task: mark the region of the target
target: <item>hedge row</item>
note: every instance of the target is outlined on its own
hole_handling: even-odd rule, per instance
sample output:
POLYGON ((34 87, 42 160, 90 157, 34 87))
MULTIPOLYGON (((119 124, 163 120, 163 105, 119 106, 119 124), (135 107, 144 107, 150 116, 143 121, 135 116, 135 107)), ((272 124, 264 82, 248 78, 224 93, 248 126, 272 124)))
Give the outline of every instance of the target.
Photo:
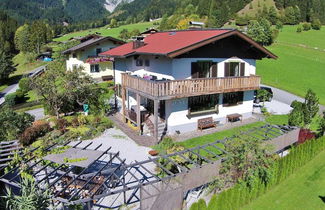
MULTIPOLYGON (((300 145, 293 148, 288 155, 276 161, 272 169, 273 175, 271 179, 266 185, 259 180, 256 180, 254 187, 249 188, 244 184, 238 184, 231 188, 217 195, 214 195, 208 204, 207 209, 212 210, 218 210, 239 209, 250 202, 266 192, 269 189, 274 187, 290 176, 292 174, 298 169, 304 165, 318 154, 325 149, 325 137, 320 138, 312 140, 300 145)), ((193 203, 193 208, 190 209, 200 209, 200 205, 203 202, 193 203)))

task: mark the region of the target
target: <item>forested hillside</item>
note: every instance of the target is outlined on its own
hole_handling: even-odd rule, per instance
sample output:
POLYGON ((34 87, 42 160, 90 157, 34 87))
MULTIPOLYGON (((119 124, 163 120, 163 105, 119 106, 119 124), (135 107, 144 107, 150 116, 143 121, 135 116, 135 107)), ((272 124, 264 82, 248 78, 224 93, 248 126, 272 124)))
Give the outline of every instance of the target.
POLYGON ((279 9, 297 6, 299 7, 301 14, 301 21, 305 21, 310 22, 314 18, 319 18, 324 25, 325 23, 325 1, 323 0, 275 0, 276 5, 279 9))
MULTIPOLYGON (((173 15, 176 16, 195 14, 202 19, 208 20, 210 26, 220 26, 227 22, 230 19, 236 18, 236 13, 252 2, 252 0, 186 0, 182 1, 174 0, 136 0, 128 4, 123 4, 117 7, 111 18, 115 18, 119 21, 125 21, 128 23, 133 23, 141 21, 147 21, 150 19, 160 18, 164 15, 169 16, 173 15)), ((315 18, 320 19, 321 23, 325 23, 325 0, 274 0, 277 8, 284 15, 289 15, 298 11, 300 15, 299 22, 303 22, 305 21, 310 22, 315 18)), ((262 13, 265 6, 270 7, 264 1, 260 1, 258 10, 262 13)), ((254 18, 253 16, 248 18, 254 18)))
POLYGON ((105 0, 13 0, 0 0, 0 8, 8 13, 8 14, 19 22, 22 23, 26 21, 36 20, 40 19, 47 20, 52 23, 57 23, 65 21, 74 23, 79 22, 96 20, 105 17, 110 13, 104 8, 104 4, 105 0))

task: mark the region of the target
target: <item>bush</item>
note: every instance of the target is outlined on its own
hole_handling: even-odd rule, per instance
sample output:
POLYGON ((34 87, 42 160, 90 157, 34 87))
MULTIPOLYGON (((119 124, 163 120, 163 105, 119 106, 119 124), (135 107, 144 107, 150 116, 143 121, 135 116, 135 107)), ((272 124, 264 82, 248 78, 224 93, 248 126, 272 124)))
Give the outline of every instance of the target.
POLYGON ((29 78, 22 78, 19 82, 19 87, 22 91, 26 93, 30 91, 31 90, 30 86, 30 82, 29 78))
POLYGON ((57 119, 55 123, 55 128, 59 130, 65 130, 69 125, 68 121, 65 119, 64 119, 60 118, 62 119, 57 119))
POLYGON ((5 102, 8 106, 12 107, 16 104, 16 100, 17 96, 16 93, 9 93, 11 94, 7 94, 5 97, 5 102))
POLYGON ((11 109, 10 109, 6 106, 0 108, 0 141, 5 140, 12 140, 17 139, 17 138, 26 128, 31 126, 33 121, 34 121, 34 117, 31 115, 27 113, 19 113, 15 112, 11 109))
POLYGON ((25 130, 19 138, 20 143, 24 145, 25 146, 27 146, 31 144, 37 140, 37 138, 44 136, 44 135, 50 131, 51 131, 50 125, 49 124, 45 122, 37 121, 30 127, 25 130))
POLYGON ((314 19, 311 24, 312 29, 316 30, 320 30, 321 28, 321 23, 319 19, 314 19))
POLYGON ((302 27, 299 25, 297 28, 296 32, 299 33, 303 32, 302 31, 302 27))
POLYGON ((304 31, 309 31, 311 28, 311 24, 306 22, 304 22, 302 26, 304 31))

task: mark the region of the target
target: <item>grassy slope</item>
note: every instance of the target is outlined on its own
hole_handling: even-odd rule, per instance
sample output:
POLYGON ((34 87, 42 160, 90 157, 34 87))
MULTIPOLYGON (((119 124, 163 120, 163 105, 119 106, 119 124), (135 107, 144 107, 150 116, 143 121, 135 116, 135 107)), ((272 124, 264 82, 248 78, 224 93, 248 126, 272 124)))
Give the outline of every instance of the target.
POLYGON ((136 29, 140 30, 140 32, 145 30, 154 26, 153 23, 155 22, 144 22, 140 23, 127 25, 124 25, 117 28, 107 29, 109 27, 107 26, 99 28, 92 29, 81 31, 76 32, 67 34, 61 37, 54 39, 54 41, 66 41, 73 37, 82 36, 89 35, 87 34, 92 34, 96 32, 101 33, 101 35, 106 36, 118 37, 121 30, 126 29, 129 31, 136 29))
POLYGON ((245 16, 246 14, 251 17, 255 16, 257 14, 258 10, 262 10, 265 4, 268 7, 266 8, 273 7, 271 6, 275 7, 275 3, 274 0, 254 0, 251 2, 253 7, 254 8, 250 9, 250 4, 248 4, 241 10, 237 13, 240 16, 245 16), (258 6, 259 4, 260 6, 260 7, 258 6))
POLYGON ((266 210, 280 209, 291 210, 298 210, 311 209, 315 210, 320 209, 325 209, 325 203, 318 196, 325 196, 325 160, 325 150, 318 155, 318 156, 303 167, 278 186, 274 188, 253 202, 249 205, 244 207, 243 209, 248 210, 257 210, 261 209, 266 210))
POLYGON ((325 30, 317 31, 311 31, 299 33, 295 32, 297 26, 285 26, 283 30, 279 35, 277 42, 268 48, 273 52, 280 57, 276 60, 265 59, 257 62, 257 74, 262 75, 262 83, 277 87, 288 91, 303 97, 309 87, 318 95, 321 104, 325 104, 325 83, 324 85, 325 77, 325 67, 324 69, 325 61, 325 43, 323 40, 325 36, 325 30), (315 46, 319 49, 314 49, 315 46))

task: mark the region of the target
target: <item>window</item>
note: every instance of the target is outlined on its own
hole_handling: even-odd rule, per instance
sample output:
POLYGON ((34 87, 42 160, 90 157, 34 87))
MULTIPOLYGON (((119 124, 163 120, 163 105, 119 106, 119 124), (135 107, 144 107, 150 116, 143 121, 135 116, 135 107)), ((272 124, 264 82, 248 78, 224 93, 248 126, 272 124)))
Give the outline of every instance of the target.
POLYGON ((136 66, 143 66, 143 60, 141 59, 136 59, 136 66))
POLYGON ((75 53, 73 53, 72 56, 72 58, 77 58, 77 54, 75 53))
POLYGON ((231 93, 224 93, 223 96, 223 105, 224 107, 229 106, 234 106, 240 104, 244 103, 243 102, 244 96, 244 92, 235 92, 231 93))
POLYGON ((145 62, 145 66, 149 67, 150 65, 150 60, 146 59, 145 62))
POLYGON ((198 62, 193 62, 191 67, 192 79, 197 78, 206 78, 217 77, 217 63, 210 61, 196 61, 198 62))
POLYGON ((235 62, 227 62, 229 63, 225 63, 225 77, 234 77, 245 76, 245 63, 235 62))
POLYGON ((96 56, 97 56, 102 52, 102 48, 97 48, 96 51, 96 56))
POLYGON ((190 110, 190 112, 197 112, 211 110, 215 110, 215 107, 218 103, 219 99, 219 95, 217 94, 211 94, 213 95, 208 95, 189 97, 188 106, 188 107, 190 110))
POLYGON ((99 64, 94 64, 90 66, 90 72, 92 73, 96 73, 100 71, 99 66, 99 64))

